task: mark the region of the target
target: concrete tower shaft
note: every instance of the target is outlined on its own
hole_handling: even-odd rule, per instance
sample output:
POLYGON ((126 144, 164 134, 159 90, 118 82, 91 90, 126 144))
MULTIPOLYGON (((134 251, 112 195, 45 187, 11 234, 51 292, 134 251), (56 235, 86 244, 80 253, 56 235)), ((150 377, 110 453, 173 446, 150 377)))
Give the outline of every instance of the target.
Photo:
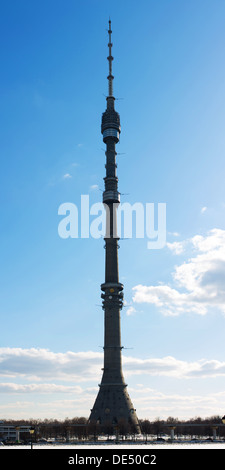
POLYGON ((112 55, 111 28, 111 22, 109 19, 109 44, 108 42, 109 52, 108 58, 109 64, 108 87, 107 106, 106 110, 102 115, 101 131, 103 135, 103 141, 106 145, 106 175, 104 179, 105 187, 103 194, 103 203, 107 206, 106 215, 107 236, 105 238, 105 281, 101 286, 102 307, 104 311, 104 365, 102 378, 99 391, 90 416, 90 422, 98 422, 103 425, 124 423, 133 425, 138 432, 139 429, 137 416, 127 391, 127 386, 125 382, 122 370, 122 362, 121 329, 120 312, 123 306, 123 285, 119 281, 118 249, 117 222, 117 209, 120 202, 120 194, 118 190, 118 180, 116 172, 117 168, 116 159, 116 144, 118 143, 121 130, 120 123, 120 116, 115 110, 115 99, 113 95, 112 55))

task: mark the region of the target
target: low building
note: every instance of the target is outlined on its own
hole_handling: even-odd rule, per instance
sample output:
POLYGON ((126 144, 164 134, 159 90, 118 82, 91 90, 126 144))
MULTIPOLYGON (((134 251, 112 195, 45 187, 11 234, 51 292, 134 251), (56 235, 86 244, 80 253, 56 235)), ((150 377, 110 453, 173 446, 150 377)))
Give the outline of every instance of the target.
POLYGON ((20 439, 20 435, 23 433, 30 433, 30 429, 31 429, 30 425, 13 425, 0 422, 0 440, 6 441, 5 440, 15 441, 19 441, 20 439))

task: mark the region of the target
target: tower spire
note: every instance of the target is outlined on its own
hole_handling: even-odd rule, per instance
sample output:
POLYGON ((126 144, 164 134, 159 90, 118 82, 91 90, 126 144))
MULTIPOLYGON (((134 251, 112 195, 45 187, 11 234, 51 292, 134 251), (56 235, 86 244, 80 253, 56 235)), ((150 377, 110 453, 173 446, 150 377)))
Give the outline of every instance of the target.
POLYGON ((113 45, 111 41, 111 36, 112 32, 111 27, 111 21, 109 18, 109 27, 108 31, 109 39, 108 46, 109 50, 109 54, 107 58, 109 62, 109 74, 107 78, 108 78, 108 96, 111 97, 113 96, 113 81, 114 77, 112 74, 112 63, 113 59, 112 52, 112 47, 113 45))
POLYGON ((127 424, 127 426, 132 425, 135 430, 139 430, 138 420, 130 398, 127 391, 127 386, 124 379, 122 368, 120 317, 120 312, 123 306, 123 285, 119 281, 118 249, 117 222, 117 209, 120 202, 120 194, 118 191, 118 180, 116 172, 117 167, 116 160, 116 145, 119 141, 121 129, 120 124, 120 117, 114 108, 113 86, 112 63, 113 58, 111 54, 112 43, 111 40, 111 20, 109 20, 109 27, 108 31, 109 37, 109 54, 108 58, 109 64, 109 73, 108 77, 109 89, 107 100, 107 108, 102 115, 101 131, 103 135, 103 141, 106 145, 106 164, 105 189, 103 193, 103 202, 106 207, 106 223, 107 233, 105 237, 105 281, 101 286, 102 307, 104 311, 104 365, 102 378, 99 391, 90 416, 90 422, 99 423, 104 426, 111 425, 127 424))

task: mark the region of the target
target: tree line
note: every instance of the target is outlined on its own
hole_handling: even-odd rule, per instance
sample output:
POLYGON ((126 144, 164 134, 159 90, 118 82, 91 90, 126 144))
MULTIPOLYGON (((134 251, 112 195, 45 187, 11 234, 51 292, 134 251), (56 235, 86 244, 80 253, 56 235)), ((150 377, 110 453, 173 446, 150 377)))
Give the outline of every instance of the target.
MULTIPOLYGON (((51 419, 46 419, 42 420, 38 419, 18 420, 4 420, 4 425, 23 426, 29 426, 34 428, 34 441, 41 439, 52 439, 68 441, 74 439, 83 440, 90 439, 96 439, 101 435, 106 435, 109 440, 111 436, 120 435, 124 439, 131 435, 135 439, 135 429, 123 420, 119 420, 117 426, 110 424, 103 426, 96 424, 89 423, 87 418, 83 417, 75 417, 71 419, 67 418, 63 420, 51 419)), ((175 426, 175 437, 184 436, 209 437, 213 434, 212 426, 221 424, 221 416, 212 416, 207 418, 195 417, 185 421, 177 418, 169 417, 165 420, 157 418, 153 421, 146 419, 139 420, 141 432, 145 437, 155 436, 158 438, 163 435, 170 435, 170 427, 175 426), (190 425, 199 425, 194 427, 190 425)), ((217 435, 222 438, 225 438, 225 424, 224 427, 220 426, 217 431, 217 435)), ((23 433, 21 428, 20 439, 26 441, 29 439, 27 433, 23 433)))

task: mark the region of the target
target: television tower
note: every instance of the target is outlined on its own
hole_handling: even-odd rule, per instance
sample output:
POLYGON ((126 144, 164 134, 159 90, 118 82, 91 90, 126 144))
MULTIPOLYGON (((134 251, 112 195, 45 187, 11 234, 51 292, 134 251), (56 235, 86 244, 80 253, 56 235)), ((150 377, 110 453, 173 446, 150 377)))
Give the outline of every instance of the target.
POLYGON ((109 19, 109 27, 108 31, 109 39, 108 46, 109 50, 109 54, 107 58, 109 63, 108 86, 107 107, 105 111, 102 115, 101 131, 103 135, 103 141, 106 145, 106 164, 105 189, 103 193, 103 200, 106 210, 106 227, 105 248, 105 282, 101 285, 104 315, 104 365, 102 378, 99 391, 90 415, 89 421, 93 423, 99 423, 103 425, 118 425, 119 423, 132 424, 138 433, 139 428, 137 415, 127 391, 127 385, 124 380, 122 369, 122 354, 120 320, 120 311, 123 306, 123 285, 119 281, 118 256, 117 215, 117 208, 120 202, 120 194, 118 191, 118 179, 116 175, 116 170, 117 166, 116 161, 116 144, 118 143, 121 130, 120 123, 120 117, 115 108, 115 99, 113 95, 112 55, 111 28, 111 22, 109 19))

